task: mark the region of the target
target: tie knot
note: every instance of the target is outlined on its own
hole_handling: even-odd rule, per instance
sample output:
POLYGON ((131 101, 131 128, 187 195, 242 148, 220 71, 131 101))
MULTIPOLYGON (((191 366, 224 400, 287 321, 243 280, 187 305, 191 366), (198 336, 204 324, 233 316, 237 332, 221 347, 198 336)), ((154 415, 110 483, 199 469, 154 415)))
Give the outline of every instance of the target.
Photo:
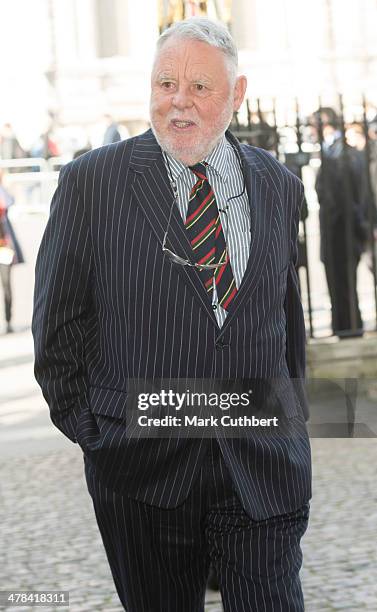
POLYGON ((206 166, 207 166, 206 162, 200 162, 192 166, 189 166, 190 170, 199 178, 203 180, 207 180, 206 171, 206 166))

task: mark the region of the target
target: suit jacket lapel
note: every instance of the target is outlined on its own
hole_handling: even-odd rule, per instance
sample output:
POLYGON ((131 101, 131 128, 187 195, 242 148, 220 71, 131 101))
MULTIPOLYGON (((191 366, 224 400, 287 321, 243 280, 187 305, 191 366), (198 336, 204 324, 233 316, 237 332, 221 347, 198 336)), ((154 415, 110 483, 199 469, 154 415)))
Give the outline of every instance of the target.
MULTIPOLYGON (((143 210, 159 242, 162 246, 164 235, 168 226, 169 216, 172 211, 167 243, 167 247, 181 257, 192 260, 192 251, 182 219, 177 206, 167 173, 161 150, 152 132, 149 131, 136 140, 132 158, 130 165, 136 174, 132 189, 138 203, 143 210)), ((196 298, 213 323, 217 324, 208 294, 206 292, 197 268, 168 263, 173 266, 190 287, 196 298)))

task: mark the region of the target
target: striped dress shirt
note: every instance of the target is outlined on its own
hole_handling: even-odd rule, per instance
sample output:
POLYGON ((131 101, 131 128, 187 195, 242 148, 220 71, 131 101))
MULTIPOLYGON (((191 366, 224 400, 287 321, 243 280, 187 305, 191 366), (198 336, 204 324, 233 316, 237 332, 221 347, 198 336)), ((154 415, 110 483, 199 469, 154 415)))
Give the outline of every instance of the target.
MULTIPOLYGON (((237 289, 240 285, 246 268, 249 255, 251 236, 251 227, 250 206, 240 162, 234 149, 224 135, 213 151, 203 160, 207 162, 207 178, 214 191, 217 205, 221 211, 226 210, 226 212, 221 212, 221 219, 225 240, 228 247, 230 260, 237 289)), ((197 180, 196 176, 189 168, 166 152, 165 163, 169 177, 173 178, 173 191, 178 194, 177 202, 180 214, 185 223, 186 219, 190 193, 197 180)), ((215 282, 212 296, 212 305, 220 329, 226 319, 227 311, 218 304, 218 300, 215 282)))

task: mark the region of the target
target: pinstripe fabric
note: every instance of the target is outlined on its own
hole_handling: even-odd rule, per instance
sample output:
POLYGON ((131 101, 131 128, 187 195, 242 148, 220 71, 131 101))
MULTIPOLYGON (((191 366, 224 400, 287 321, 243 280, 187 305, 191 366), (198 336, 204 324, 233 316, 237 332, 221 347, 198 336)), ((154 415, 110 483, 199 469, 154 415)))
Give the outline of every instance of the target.
MULTIPOLYGON (((237 156, 231 144, 224 136, 212 152, 204 159, 208 163, 207 170, 207 178, 214 191, 218 208, 223 209, 230 197, 242 194, 237 198, 231 200, 227 213, 220 215, 224 230, 225 239, 228 246, 232 269, 237 289, 240 285, 248 262, 251 238, 250 233, 250 206, 247 192, 242 193, 244 180, 237 156)), ((178 206, 181 217, 185 222, 188 208, 189 195, 196 181, 195 177, 188 167, 173 158, 170 154, 166 153, 167 158, 178 193, 178 206)), ((219 305, 215 288, 212 297, 212 303, 215 307, 215 315, 219 328, 223 325, 227 314, 226 310, 219 305)))
POLYGON ((221 457, 218 445, 213 440, 190 494, 185 502, 174 510, 160 509, 117 494, 98 481, 90 463, 86 462, 85 471, 88 486, 116 587, 124 608, 129 612, 203 612, 206 579, 210 562, 218 574, 224 612, 303 612, 304 604, 299 575, 302 559, 300 540, 307 527, 309 511, 308 503, 292 513, 258 521, 250 518, 240 504, 227 468, 221 457))
MULTIPOLYGON (((249 439, 220 439, 221 452, 245 511, 257 521, 299 509, 311 496, 310 445, 304 422, 308 414, 303 386, 294 390, 289 377, 303 377, 305 365, 305 332, 295 270, 297 228, 303 192, 302 183, 266 152, 237 142, 229 132, 226 137, 240 150, 248 195, 252 232, 249 258, 238 292, 220 329, 196 269, 174 266, 163 256, 161 246, 173 197, 161 151, 151 131, 140 136, 97 149, 70 163, 63 169, 37 259, 32 329, 35 343, 35 375, 49 404, 52 421, 73 441, 78 441, 102 482, 120 494, 160 507, 175 508, 187 498, 201 467, 209 440, 175 439, 134 440, 126 438, 127 380, 131 378, 286 378, 288 398, 284 407, 294 435, 284 438, 250 434, 249 439)), ((191 249, 180 213, 174 209, 171 224, 171 247, 188 258, 191 249)))

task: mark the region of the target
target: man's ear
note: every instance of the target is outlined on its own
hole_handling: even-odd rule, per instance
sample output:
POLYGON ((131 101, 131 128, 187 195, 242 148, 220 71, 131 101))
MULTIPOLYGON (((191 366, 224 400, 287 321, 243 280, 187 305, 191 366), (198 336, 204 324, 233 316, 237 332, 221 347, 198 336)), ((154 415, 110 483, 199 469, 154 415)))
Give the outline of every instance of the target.
POLYGON ((234 95, 233 110, 238 111, 244 99, 246 91, 247 85, 247 79, 245 75, 241 75, 236 78, 234 89, 234 95))

